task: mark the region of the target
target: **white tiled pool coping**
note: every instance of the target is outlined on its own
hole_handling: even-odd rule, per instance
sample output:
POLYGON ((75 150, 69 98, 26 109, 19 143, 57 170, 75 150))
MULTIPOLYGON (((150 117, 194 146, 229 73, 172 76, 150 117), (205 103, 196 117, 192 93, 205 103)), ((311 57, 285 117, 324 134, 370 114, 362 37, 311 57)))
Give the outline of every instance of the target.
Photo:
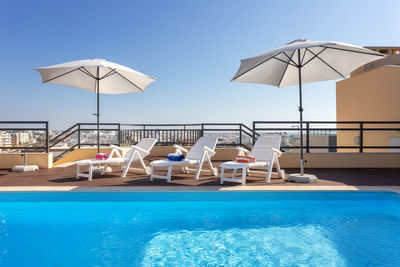
POLYGON ((400 193, 400 186, 350 186, 346 185, 324 186, 316 186, 314 185, 310 186, 306 185, 286 186, 239 186, 223 186, 0 186, 0 192, 35 191, 41 192, 50 191, 57 192, 78 191, 103 192, 132 192, 155 191, 166 191, 170 192, 189 191, 383 191, 400 193))

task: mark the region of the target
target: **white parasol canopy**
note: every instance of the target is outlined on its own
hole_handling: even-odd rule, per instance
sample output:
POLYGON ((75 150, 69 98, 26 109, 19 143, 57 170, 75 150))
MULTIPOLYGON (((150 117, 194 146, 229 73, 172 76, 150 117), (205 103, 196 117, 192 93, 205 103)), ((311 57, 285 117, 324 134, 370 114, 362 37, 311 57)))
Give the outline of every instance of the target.
POLYGON ((155 79, 132 69, 103 59, 88 59, 86 60, 78 60, 35 69, 39 72, 42 78, 42 83, 51 83, 74 87, 90 91, 97 94, 97 138, 98 152, 100 147, 99 136, 99 94, 121 94, 128 93, 143 92, 149 84, 155 81, 155 79))
POLYGON ((303 110, 302 103, 302 83, 307 83, 328 80, 344 78, 357 68, 368 63, 385 57, 385 55, 379 53, 365 48, 339 42, 323 41, 313 41, 306 39, 301 39, 289 43, 283 46, 260 55, 242 60, 238 70, 231 81, 274 85, 272 86, 283 87, 294 85, 299 85, 299 93, 300 103, 299 107, 300 117, 300 126, 301 176, 304 175, 303 146, 303 119, 302 114, 303 110))

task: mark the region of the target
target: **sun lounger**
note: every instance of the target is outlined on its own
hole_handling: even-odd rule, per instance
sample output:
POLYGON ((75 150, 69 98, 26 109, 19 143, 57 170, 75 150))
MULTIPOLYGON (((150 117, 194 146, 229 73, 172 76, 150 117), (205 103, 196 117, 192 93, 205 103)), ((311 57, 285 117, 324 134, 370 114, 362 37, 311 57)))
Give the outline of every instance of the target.
POLYGON ((215 150, 218 138, 213 136, 206 136, 198 139, 198 140, 190 150, 190 151, 178 145, 173 145, 176 149, 175 153, 179 154, 185 151, 186 155, 184 160, 180 161, 164 160, 157 160, 150 163, 151 171, 150 180, 153 180, 155 178, 162 179, 166 179, 168 183, 172 181, 171 180, 172 170, 174 166, 182 166, 185 173, 192 170, 196 171, 195 178, 198 181, 201 170, 202 172, 202 167, 205 160, 208 162, 209 168, 212 175, 217 176, 218 174, 218 169, 213 167, 211 160, 211 157, 215 155, 215 150), (168 169, 167 175, 160 175, 154 173, 155 169, 161 167, 167 167, 168 169), (196 170, 189 168, 191 166, 197 166, 196 170))
POLYGON ((280 142, 281 140, 280 135, 273 135, 265 135, 258 138, 251 151, 248 150, 241 147, 236 148, 239 150, 238 155, 244 155, 246 154, 256 159, 256 162, 252 163, 244 163, 233 161, 225 162, 220 165, 221 169, 221 185, 225 181, 235 182, 242 183, 244 186, 246 182, 246 175, 250 173, 255 169, 267 169, 266 182, 269 183, 271 178, 273 167, 275 165, 279 177, 282 178, 286 175, 283 169, 281 171, 278 159, 282 154, 280 150, 280 142), (232 169, 233 171, 232 177, 225 177, 225 169, 232 169), (242 178, 236 178, 237 170, 242 170, 242 178))
POLYGON ((102 170, 103 175, 109 165, 123 165, 124 169, 121 178, 125 178, 126 175, 132 163, 138 161, 146 174, 150 175, 150 167, 146 166, 143 160, 150 152, 153 147, 156 143, 158 139, 152 138, 143 139, 135 145, 132 145, 130 149, 127 149, 112 145, 112 150, 108 159, 104 160, 91 159, 76 161, 77 167, 77 173, 76 178, 79 179, 79 177, 86 177, 90 180, 92 180, 94 166, 99 166, 102 170), (89 169, 88 173, 81 172, 81 167, 88 165, 89 169))

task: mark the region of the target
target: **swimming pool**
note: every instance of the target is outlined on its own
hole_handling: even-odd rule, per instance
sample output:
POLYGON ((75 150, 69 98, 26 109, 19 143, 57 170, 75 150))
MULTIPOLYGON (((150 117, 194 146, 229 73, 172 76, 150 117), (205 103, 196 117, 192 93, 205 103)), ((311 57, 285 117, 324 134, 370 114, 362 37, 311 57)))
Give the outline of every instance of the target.
POLYGON ((201 266, 392 266, 398 266, 400 262, 400 194, 379 192, 170 192, 94 193, 73 192, 69 193, 0 193, 0 265, 5 266, 201 266))

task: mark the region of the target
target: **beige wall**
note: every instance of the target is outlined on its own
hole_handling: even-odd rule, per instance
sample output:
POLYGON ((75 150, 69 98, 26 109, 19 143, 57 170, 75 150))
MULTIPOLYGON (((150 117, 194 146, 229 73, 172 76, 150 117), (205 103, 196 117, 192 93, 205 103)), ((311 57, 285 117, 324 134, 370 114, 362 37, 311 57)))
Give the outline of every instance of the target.
MULTIPOLYGON (((54 167, 59 165, 84 159, 95 158, 97 152, 97 148, 80 148, 82 149, 77 149, 71 152, 59 160, 54 163, 54 167)), ((235 158, 237 151, 235 148, 223 148, 221 149, 217 148, 217 153, 213 158, 213 160, 231 160, 235 158)), ((171 146, 154 146, 151 152, 150 157, 165 157, 169 153, 173 153, 175 150, 175 148, 171 146)), ((101 153, 110 153, 111 149, 101 149, 101 153)), ((188 149, 191 147, 187 147, 188 149)))
MULTIPOLYGON (((38 165, 40 169, 41 168, 45 169, 52 168, 53 166, 53 154, 51 153, 27 153, 28 157, 28 165, 38 165)), ((23 154, 17 153, 0 153, 0 169, 11 169, 13 166, 18 165, 23 165, 24 163, 24 158, 23 154)))
MULTIPOLYGON (((400 66, 382 66, 375 69, 362 73, 336 83, 336 112, 338 121, 400 121, 400 106, 399 102, 400 96, 400 66)), ((392 131, 382 132, 384 131, 364 132, 364 145, 385 146, 389 146, 390 137, 400 137, 400 132, 392 131)), ((359 132, 353 132, 338 131, 338 145, 355 145, 354 138, 359 136, 359 132)), ((373 128, 377 127, 384 128, 392 128, 390 127, 400 128, 400 124, 394 125, 380 125, 366 124, 363 128, 373 128)), ((338 128, 349 128, 358 127, 358 125, 338 125, 338 128)), ((369 149, 364 150, 378 152, 388 151, 388 149, 369 149)), ((350 152, 359 150, 343 150, 340 151, 350 152)))
MULTIPOLYGON (((79 160, 86 159, 94 158, 97 154, 97 148, 83 148, 79 149, 76 149, 72 151, 55 162, 54 161, 54 166, 56 166, 67 163, 72 162, 79 160)), ((99 150, 102 153, 110 153, 112 149, 108 148, 103 149, 103 148, 99 150)))
MULTIPOLYGON (((305 163, 307 168, 400 168, 400 153, 305 153, 305 159, 309 162, 305 163)), ((93 148, 83 148, 73 151, 62 159, 65 164, 67 159, 73 161, 83 159, 92 158, 97 154, 97 149, 93 148)), ((300 157, 298 153, 284 153, 279 160, 283 168, 297 168, 299 165, 299 159, 300 157)), ((225 161, 232 160, 236 157, 237 150, 233 148, 217 148, 216 150, 217 154, 211 160, 225 161)), ((157 146, 153 148, 150 156, 164 157, 169 153, 174 151, 174 148, 170 146, 157 146)), ((55 165, 60 165, 58 161, 55 165)), ((108 152, 106 149, 101 151, 108 152)))
MULTIPOLYGON (((310 146, 329 146, 329 135, 310 135, 310 137, 309 142, 310 146)), ((313 152, 320 153, 325 152, 329 152, 329 149, 325 148, 321 149, 315 148, 311 148, 310 147, 309 152, 315 153, 313 152)), ((305 147, 307 138, 308 137, 304 136, 303 136, 303 143, 305 147)), ((296 153, 300 151, 300 149, 290 149, 290 152, 296 152, 296 153)), ((296 144, 292 144, 295 145, 300 145, 300 143, 296 144)))
MULTIPOLYGON (((307 162, 305 165, 306 168, 400 168, 400 153, 305 153, 304 157, 307 162)), ((279 160, 283 168, 299 168, 300 157, 298 153, 284 153, 279 160)))

